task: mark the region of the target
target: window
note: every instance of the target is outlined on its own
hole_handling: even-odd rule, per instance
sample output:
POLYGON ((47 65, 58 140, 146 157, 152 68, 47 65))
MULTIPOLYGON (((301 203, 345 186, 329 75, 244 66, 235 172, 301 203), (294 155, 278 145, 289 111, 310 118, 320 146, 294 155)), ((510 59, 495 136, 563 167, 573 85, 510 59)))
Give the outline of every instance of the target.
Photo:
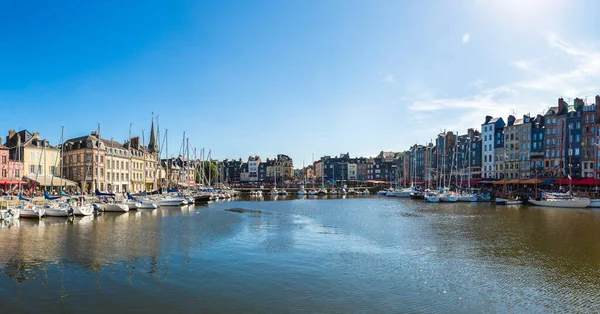
POLYGON ((36 169, 35 165, 30 165, 30 172, 31 174, 35 174, 36 169))
POLYGON ((578 156, 580 155, 580 149, 579 148, 575 148, 575 155, 578 156))
POLYGON ((8 170, 4 169, 2 171, 2 177, 7 177, 7 171, 8 170))
POLYGON ((4 164, 8 163, 7 162, 6 156, 2 156, 2 163, 4 164))
POLYGON ((542 140, 543 140, 543 133, 540 133, 539 135, 539 139, 542 140))
POLYGON ((51 166, 50 169, 50 173, 53 175, 57 175, 56 171, 56 167, 55 166, 51 166))

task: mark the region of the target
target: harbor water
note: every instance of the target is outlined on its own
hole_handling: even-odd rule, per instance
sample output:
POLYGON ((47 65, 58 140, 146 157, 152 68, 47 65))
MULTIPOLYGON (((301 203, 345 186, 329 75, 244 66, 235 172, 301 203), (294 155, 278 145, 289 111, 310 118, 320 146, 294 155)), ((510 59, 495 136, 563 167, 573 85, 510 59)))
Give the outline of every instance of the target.
POLYGON ((483 203, 430 204, 418 200, 378 197, 363 197, 299 199, 290 196, 275 201, 235 200, 194 207, 166 207, 151 211, 140 210, 121 214, 110 213, 71 220, 55 218, 3 222, 0 229, 0 307, 3 313, 23 312, 36 313, 58 312, 62 313, 131 312, 160 313, 262 313, 295 312, 303 313, 426 312, 470 313, 477 312, 600 312, 600 210, 497 206, 483 203))

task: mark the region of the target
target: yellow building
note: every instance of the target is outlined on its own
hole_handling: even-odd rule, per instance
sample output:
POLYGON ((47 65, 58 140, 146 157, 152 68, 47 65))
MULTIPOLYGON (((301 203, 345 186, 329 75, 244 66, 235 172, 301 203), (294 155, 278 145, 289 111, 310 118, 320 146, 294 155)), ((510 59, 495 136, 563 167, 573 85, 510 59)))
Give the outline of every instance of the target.
POLYGON ((18 132, 14 130, 10 130, 6 139, 6 145, 10 150, 10 158, 15 159, 19 158, 23 163, 24 167, 24 175, 30 178, 41 177, 56 177, 60 176, 60 151, 57 147, 51 146, 47 140, 40 138, 40 134, 37 132, 32 133, 26 130, 18 132))

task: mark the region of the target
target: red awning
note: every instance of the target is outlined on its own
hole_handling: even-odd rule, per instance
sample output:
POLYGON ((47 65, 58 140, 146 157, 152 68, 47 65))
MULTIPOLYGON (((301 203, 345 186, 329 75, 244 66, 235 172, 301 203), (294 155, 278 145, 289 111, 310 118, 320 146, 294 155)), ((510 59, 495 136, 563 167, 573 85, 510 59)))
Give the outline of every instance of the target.
POLYGON ((481 180, 473 180, 472 179, 471 184, 479 184, 481 180))
POLYGON ((16 181, 4 180, 0 180, 0 185, 8 185, 12 184, 13 185, 19 185, 19 184, 23 185, 27 185, 28 183, 24 181, 16 181))
POLYGON ((578 185, 594 185, 599 183, 597 179, 596 181, 594 178, 587 178, 579 180, 573 182, 573 184, 578 185))
POLYGON ((563 179, 555 181, 554 184, 555 185, 566 185, 571 184, 569 183, 573 180, 571 180, 567 178, 563 178, 563 179))
POLYGON ((413 184, 420 185, 424 184, 424 182, 413 182, 413 184))

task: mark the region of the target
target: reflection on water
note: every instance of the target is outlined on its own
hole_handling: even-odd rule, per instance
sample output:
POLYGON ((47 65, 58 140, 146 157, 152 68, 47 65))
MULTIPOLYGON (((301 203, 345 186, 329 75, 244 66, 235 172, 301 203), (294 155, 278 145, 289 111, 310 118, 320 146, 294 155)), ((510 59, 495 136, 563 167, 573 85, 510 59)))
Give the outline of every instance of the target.
POLYGON ((238 200, 216 202, 202 206, 160 207, 156 210, 143 210, 66 219, 51 216, 40 220, 17 220, 0 223, 0 299, 3 311, 42 312, 122 311, 126 309, 155 313, 174 312, 480 312, 597 312, 600 304, 598 275, 600 267, 600 211, 526 207, 502 207, 485 204, 429 204, 414 200, 351 196, 299 197, 265 197, 273 201, 238 200), (228 208, 241 209, 229 213, 228 208))

